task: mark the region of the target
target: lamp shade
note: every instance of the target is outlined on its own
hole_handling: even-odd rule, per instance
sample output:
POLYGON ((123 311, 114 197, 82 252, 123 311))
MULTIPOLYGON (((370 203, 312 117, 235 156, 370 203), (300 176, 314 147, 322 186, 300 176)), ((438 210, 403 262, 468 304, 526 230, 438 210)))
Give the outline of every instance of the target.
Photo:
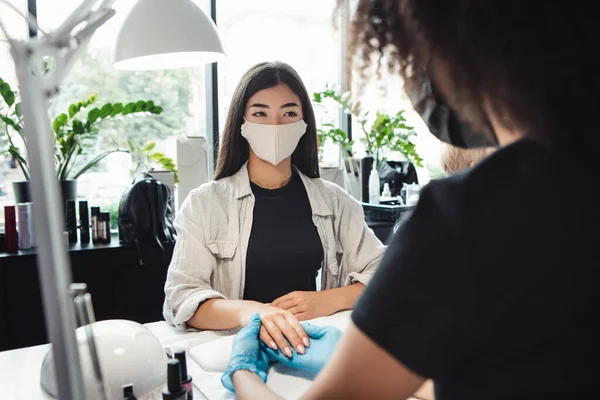
POLYGON ((214 22, 191 0, 139 0, 132 9, 126 18, 118 34, 115 48, 113 65, 116 69, 129 70, 148 70, 182 68, 215 62, 224 57, 223 45, 214 22))

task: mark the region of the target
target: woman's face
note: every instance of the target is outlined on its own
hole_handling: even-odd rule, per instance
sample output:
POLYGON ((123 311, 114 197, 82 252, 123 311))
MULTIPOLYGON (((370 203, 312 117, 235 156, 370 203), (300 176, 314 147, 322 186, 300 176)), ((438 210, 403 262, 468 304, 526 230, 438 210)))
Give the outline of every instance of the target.
POLYGON ((292 123, 302 119, 303 117, 300 98, 285 84, 278 84, 277 86, 262 90, 254 94, 247 102, 244 116, 247 121, 255 123, 271 125, 282 125, 292 123))

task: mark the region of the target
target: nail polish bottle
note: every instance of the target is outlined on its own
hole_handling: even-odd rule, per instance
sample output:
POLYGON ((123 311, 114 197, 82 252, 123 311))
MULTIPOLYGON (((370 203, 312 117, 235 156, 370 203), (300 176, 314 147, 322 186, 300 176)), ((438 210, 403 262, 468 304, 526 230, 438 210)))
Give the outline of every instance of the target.
POLYGON ((187 392, 185 388, 181 385, 181 377, 180 364, 177 359, 172 359, 168 361, 167 378, 167 386, 163 389, 162 396, 163 400, 187 400, 187 392))
POLYGON ((179 350, 174 353, 174 357, 180 362, 181 378, 181 382, 182 386, 186 389, 187 393, 187 400, 193 400, 193 389, 192 378, 187 372, 187 368, 186 355, 185 350, 179 350))
POLYGON ((18 253, 18 238, 16 220, 16 215, 15 206, 10 205, 4 207, 5 222, 5 246, 6 252, 11 253, 18 253))

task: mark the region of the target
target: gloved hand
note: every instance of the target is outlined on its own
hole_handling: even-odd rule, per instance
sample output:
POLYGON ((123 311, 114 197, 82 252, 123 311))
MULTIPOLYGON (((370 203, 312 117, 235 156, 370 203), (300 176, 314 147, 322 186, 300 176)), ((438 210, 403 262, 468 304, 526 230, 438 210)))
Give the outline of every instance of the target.
POLYGON ((231 357, 225 372, 221 377, 221 381, 224 387, 233 392, 234 388, 232 381, 232 376, 235 371, 242 370, 247 370, 256 373, 266 383, 267 373, 269 365, 270 359, 261 349, 259 343, 259 334, 261 326, 260 314, 256 313, 252 316, 249 324, 238 332, 233 341, 231 357))
POLYGON ((331 326, 316 326, 306 322, 302 322, 303 328, 310 338, 310 347, 306 348, 306 354, 299 354, 295 351, 290 359, 280 351, 269 348, 261 342, 261 348, 271 359, 279 362, 289 367, 306 371, 316 374, 320 371, 330 358, 334 351, 343 333, 338 328, 331 326))

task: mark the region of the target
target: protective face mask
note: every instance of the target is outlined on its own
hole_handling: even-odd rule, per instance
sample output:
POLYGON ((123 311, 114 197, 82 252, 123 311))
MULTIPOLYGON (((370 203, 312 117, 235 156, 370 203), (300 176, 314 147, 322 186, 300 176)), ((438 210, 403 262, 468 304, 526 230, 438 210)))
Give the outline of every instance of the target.
POLYGON ((285 159, 291 156, 295 150, 301 137, 305 134, 308 125, 302 120, 300 120, 289 124, 281 125, 273 125, 259 124, 246 121, 241 125, 241 134, 248 142, 254 153, 261 159, 270 163, 275 166, 285 159))
POLYGON ((429 128, 430 132, 440 140, 451 145, 462 148, 498 147, 497 139, 492 129, 488 127, 485 132, 475 132, 467 123, 461 122, 457 115, 444 101, 434 87, 426 72, 421 71, 417 73, 407 81, 405 86, 406 92, 416 110, 429 128))

